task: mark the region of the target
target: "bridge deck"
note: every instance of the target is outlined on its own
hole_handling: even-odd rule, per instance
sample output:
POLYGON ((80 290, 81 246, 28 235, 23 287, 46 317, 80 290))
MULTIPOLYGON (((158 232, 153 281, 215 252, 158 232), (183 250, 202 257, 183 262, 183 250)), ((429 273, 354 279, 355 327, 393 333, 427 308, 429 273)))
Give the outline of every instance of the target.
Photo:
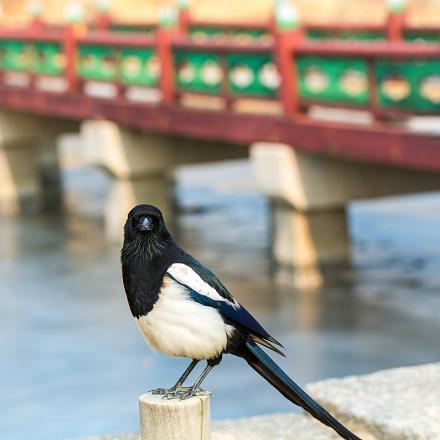
POLYGON ((29 111, 50 116, 79 120, 92 117, 104 118, 139 130, 207 140, 216 140, 240 144, 248 144, 258 141, 280 142, 289 144, 301 150, 319 153, 338 155, 346 158, 427 170, 440 170, 440 136, 417 133, 401 127, 378 122, 371 125, 361 125, 317 120, 299 115, 294 119, 282 116, 248 114, 223 111, 211 111, 158 104, 148 106, 142 103, 135 103, 120 99, 95 99, 79 94, 67 93, 61 95, 33 90, 14 89, 0 86, 0 105, 25 111, 29 111))

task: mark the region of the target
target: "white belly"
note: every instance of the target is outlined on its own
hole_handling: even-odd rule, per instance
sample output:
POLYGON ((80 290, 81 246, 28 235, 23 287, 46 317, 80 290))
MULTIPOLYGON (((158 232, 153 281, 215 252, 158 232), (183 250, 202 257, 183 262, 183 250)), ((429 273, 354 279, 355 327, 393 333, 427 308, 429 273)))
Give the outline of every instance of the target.
POLYGON ((227 336, 234 329, 225 323, 216 309, 202 305, 190 299, 182 286, 174 281, 168 278, 162 286, 159 299, 149 314, 136 319, 137 326, 151 348, 167 355, 192 358, 198 360, 215 358, 226 348, 227 336))

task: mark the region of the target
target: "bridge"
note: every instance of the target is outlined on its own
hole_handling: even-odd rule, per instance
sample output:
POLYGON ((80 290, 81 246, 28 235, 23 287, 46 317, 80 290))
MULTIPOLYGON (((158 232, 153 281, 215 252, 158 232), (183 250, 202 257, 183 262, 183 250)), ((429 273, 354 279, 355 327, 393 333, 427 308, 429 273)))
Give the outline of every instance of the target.
POLYGON ((170 212, 166 195, 169 190, 169 171, 184 163, 247 157, 249 149, 261 190, 272 200, 274 224, 273 254, 281 264, 306 267, 347 258, 349 251, 345 208, 349 201, 363 198, 440 189, 440 137, 431 128, 414 128, 414 117, 438 116, 440 112, 440 29, 407 25, 403 2, 394 2, 385 25, 301 25, 293 7, 281 0, 269 22, 223 24, 193 20, 184 3, 177 13, 167 9, 158 23, 118 23, 103 9, 93 22, 85 23, 75 16, 65 27, 46 24, 37 15, 27 27, 0 27, 0 213, 15 214, 25 206, 41 207, 42 183, 57 179, 54 139, 59 133, 81 126, 91 162, 105 167, 114 178, 105 216, 109 239, 119 237, 124 214, 135 202, 149 200, 170 212))

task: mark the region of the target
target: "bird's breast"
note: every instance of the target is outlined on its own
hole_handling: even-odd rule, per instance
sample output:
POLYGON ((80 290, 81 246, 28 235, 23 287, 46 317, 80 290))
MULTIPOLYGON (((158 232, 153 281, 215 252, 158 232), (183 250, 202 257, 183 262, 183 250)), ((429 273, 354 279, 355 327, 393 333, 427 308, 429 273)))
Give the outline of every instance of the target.
POLYGON ((148 343, 153 349, 168 355, 198 359, 211 359, 216 357, 225 350, 228 337, 234 329, 225 323, 218 311, 214 308, 206 306, 196 302, 190 298, 185 287, 166 276, 159 292, 159 298, 149 313, 136 319, 137 326, 148 343))

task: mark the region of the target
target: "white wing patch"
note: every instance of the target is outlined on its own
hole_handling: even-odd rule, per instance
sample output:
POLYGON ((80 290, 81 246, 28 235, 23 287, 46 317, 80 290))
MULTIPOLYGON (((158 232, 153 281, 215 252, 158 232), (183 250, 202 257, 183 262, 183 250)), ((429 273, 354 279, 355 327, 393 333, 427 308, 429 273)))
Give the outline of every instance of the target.
POLYGON ((235 300, 232 302, 227 299, 223 297, 212 287, 201 278, 193 269, 186 265, 181 263, 174 263, 168 268, 167 272, 176 280, 180 283, 187 286, 198 293, 216 301, 221 301, 230 304, 238 309, 239 305, 235 300))
POLYGON ((198 303, 190 298, 186 288, 166 275, 160 290, 159 300, 154 304, 153 309, 146 315, 139 317, 136 322, 143 336, 152 348, 168 355, 193 358, 194 359, 213 359, 220 355, 226 348, 228 339, 234 331, 234 327, 226 324, 217 310, 212 307, 207 307, 198 303))

